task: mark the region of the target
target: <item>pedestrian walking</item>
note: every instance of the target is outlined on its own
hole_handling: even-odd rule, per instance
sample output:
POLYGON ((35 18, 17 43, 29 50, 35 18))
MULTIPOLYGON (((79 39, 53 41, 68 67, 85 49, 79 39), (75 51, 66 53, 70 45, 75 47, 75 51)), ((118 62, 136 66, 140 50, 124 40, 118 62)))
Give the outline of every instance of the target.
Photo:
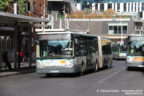
POLYGON ((20 62, 23 62, 24 56, 22 49, 20 52, 20 62))

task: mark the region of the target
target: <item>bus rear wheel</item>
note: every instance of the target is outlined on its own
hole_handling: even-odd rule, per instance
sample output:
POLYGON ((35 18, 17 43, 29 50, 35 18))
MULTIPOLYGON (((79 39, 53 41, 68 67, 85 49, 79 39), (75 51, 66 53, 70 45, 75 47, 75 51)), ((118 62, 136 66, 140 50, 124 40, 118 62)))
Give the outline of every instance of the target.
POLYGON ((53 75, 49 73, 48 74, 47 72, 46 77, 51 77, 53 75))
POLYGON ((95 70, 93 71, 98 72, 99 68, 98 64, 95 65, 95 70))
POLYGON ((111 61, 108 57, 108 61, 107 59, 108 63, 107 65, 106 68, 110 68, 111 66, 111 61))

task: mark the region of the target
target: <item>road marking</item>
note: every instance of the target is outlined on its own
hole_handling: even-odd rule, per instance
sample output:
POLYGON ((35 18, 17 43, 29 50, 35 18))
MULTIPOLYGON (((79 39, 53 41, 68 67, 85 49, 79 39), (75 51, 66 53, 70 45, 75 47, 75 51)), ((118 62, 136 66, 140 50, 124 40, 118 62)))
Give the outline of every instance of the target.
POLYGON ((106 80, 112 77, 117 74, 123 70, 125 69, 121 69, 117 71, 110 75, 109 75, 101 80, 96 83, 102 83, 106 80))

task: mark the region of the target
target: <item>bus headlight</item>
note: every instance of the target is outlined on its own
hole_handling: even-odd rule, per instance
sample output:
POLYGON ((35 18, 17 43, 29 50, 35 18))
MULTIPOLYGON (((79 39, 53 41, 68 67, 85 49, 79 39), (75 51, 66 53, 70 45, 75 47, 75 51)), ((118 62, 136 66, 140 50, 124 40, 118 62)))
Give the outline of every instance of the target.
POLYGON ((127 57, 127 62, 132 62, 133 60, 133 58, 128 56, 127 57))
POLYGON ((37 68, 43 68, 43 65, 41 61, 37 60, 36 63, 37 68))
POLYGON ((74 63, 74 61, 72 60, 68 60, 66 63, 66 67, 73 67, 74 63))

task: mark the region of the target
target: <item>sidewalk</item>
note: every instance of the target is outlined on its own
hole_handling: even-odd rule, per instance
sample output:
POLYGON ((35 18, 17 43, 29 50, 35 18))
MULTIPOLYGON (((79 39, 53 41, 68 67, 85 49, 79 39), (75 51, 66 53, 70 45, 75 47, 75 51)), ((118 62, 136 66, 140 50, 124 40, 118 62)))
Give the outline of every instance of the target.
POLYGON ((10 71, 8 69, 2 70, 0 72, 0 79, 2 77, 11 76, 19 74, 24 74, 31 73, 35 72, 36 69, 35 64, 32 64, 32 67, 30 67, 29 68, 28 63, 21 63, 21 68, 19 69, 14 70, 10 71))

